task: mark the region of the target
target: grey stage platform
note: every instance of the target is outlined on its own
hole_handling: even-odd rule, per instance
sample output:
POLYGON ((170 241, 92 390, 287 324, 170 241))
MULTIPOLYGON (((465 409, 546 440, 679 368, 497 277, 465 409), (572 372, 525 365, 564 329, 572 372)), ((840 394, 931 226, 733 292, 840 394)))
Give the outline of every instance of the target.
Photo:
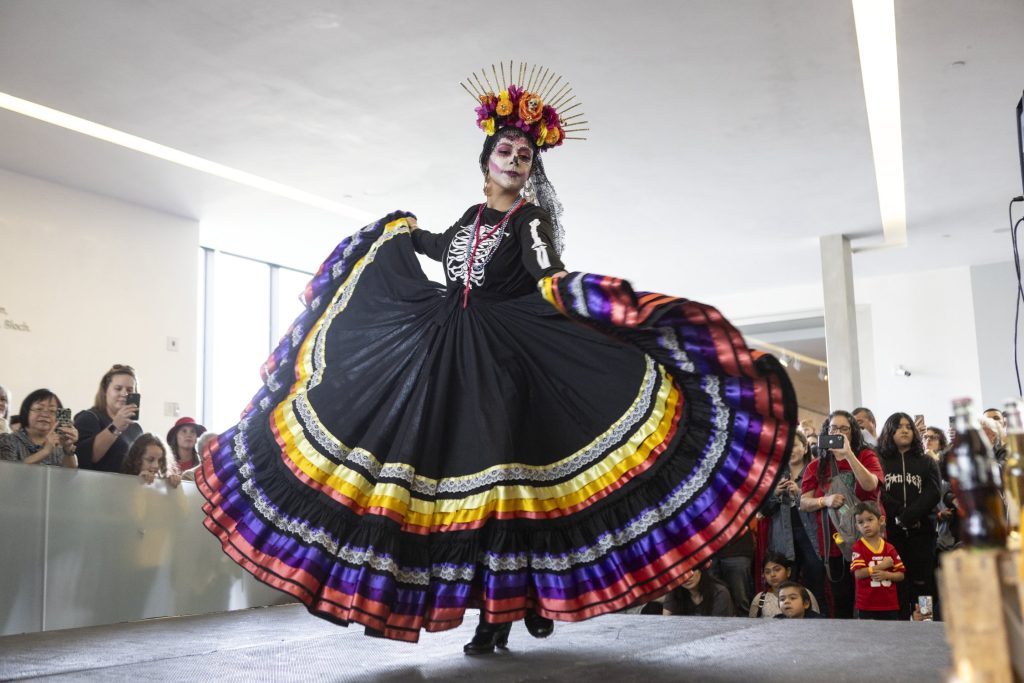
POLYGON ((57 680, 372 681, 589 681, 593 683, 674 681, 715 682, 734 681, 837 682, 874 679, 923 682, 944 680, 949 656, 941 623, 891 623, 813 620, 803 621, 611 615, 576 624, 557 624, 555 635, 547 640, 531 639, 520 622, 513 627, 509 651, 489 657, 464 657, 461 647, 471 636, 477 619, 473 613, 459 629, 425 636, 415 645, 364 637, 361 628, 341 628, 311 616, 298 604, 211 615, 157 620, 0 638, 0 679, 47 677, 57 680))

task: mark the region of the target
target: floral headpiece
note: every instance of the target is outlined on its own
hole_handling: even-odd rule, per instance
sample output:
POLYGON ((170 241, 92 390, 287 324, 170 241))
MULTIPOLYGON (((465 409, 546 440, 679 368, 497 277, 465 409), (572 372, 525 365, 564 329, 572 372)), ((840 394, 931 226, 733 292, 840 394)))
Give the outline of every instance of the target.
POLYGON ((483 81, 475 72, 461 85, 477 102, 477 125, 490 137, 503 127, 512 126, 519 128, 535 142, 540 152, 561 145, 565 139, 586 139, 570 135, 590 129, 580 127, 588 122, 579 120, 584 114, 565 115, 582 103, 571 104, 575 97, 567 82, 560 86, 561 78, 542 66, 520 63, 517 75, 510 60, 507 77, 504 62, 500 66, 500 72, 491 64, 494 86, 484 68, 480 71, 483 81))

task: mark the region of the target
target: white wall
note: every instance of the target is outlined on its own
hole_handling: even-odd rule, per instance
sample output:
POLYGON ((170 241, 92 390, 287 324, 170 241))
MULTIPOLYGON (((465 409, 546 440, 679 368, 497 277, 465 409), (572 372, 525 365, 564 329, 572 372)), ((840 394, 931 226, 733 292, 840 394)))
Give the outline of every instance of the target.
MULTIPOLYGON (((1006 399, 1019 395, 1014 365, 1013 345, 1015 305, 1017 284, 1012 261, 971 267, 970 275, 975 317, 975 332, 977 341, 982 400, 985 407, 1001 407, 1006 399)), ((1018 362, 1024 365, 1024 330, 1018 337, 1018 362)))
MULTIPOLYGON (((855 279, 862 404, 872 408, 880 422, 895 411, 925 415, 929 425, 946 426, 952 398, 963 395, 989 406, 1016 392, 1012 360, 1013 297, 1015 284, 1011 263, 970 268, 965 267, 918 272, 894 276, 855 279), (897 376, 894 368, 900 364, 912 372, 910 377, 897 376)), ((806 287, 769 288, 710 301, 736 324, 796 319, 823 314, 823 296, 820 284, 806 287)))
POLYGON ((101 375, 114 363, 130 363, 139 374, 142 403, 141 427, 163 437, 176 418, 165 415, 165 403, 179 402, 183 416, 196 413, 198 223, 192 221, 20 175, 0 170, 0 249, 4 259, 0 299, 0 383, 11 391, 14 411, 28 392, 44 386, 54 390, 73 411, 90 407, 101 375), (167 337, 178 338, 178 352, 167 351, 167 337))

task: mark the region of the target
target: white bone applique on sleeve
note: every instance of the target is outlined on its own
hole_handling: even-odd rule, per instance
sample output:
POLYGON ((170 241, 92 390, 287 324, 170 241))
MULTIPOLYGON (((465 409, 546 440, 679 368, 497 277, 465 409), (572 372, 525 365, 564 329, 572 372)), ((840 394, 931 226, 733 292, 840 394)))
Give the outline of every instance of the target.
POLYGON ((550 258, 548 252, 548 247, 541 238, 538 232, 538 228, 541 222, 540 220, 535 218, 529 223, 531 231, 531 235, 533 240, 532 248, 536 255, 538 266, 542 269, 547 269, 551 267, 550 258))

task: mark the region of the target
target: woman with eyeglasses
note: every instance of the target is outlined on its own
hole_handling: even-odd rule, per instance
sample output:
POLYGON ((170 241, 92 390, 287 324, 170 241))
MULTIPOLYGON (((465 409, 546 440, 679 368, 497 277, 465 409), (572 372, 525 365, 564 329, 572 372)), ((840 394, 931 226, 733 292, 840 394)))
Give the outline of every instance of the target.
POLYGON ((0 460, 15 461, 31 464, 42 464, 78 468, 75 443, 78 437, 77 430, 70 424, 58 424, 58 411, 64 407, 55 393, 45 388, 35 390, 26 396, 20 407, 20 428, 13 432, 0 434, 0 460))
POLYGON ((94 406, 77 414, 74 421, 79 433, 78 447, 81 456, 80 465, 83 469, 91 469, 108 472, 121 473, 125 458, 131 445, 144 431, 137 422, 138 406, 127 402, 128 395, 137 391, 137 381, 134 369, 127 365, 114 365, 102 376, 94 401, 94 406))
POLYGON ((876 453, 865 445, 861 431, 853 415, 843 409, 831 413, 823 424, 819 441, 819 457, 813 460, 805 470, 801 487, 801 511, 816 513, 818 539, 827 575, 826 583, 832 590, 832 616, 839 618, 853 618, 854 582, 843 549, 851 546, 856 540, 854 532, 848 530, 847 537, 837 538, 835 526, 829 516, 829 510, 836 510, 839 515, 848 514, 852 518, 854 501, 836 490, 834 477, 844 480, 852 479, 849 487, 859 501, 879 501, 880 482, 885 478, 876 453), (828 438, 842 436, 842 444, 828 449, 828 438))

